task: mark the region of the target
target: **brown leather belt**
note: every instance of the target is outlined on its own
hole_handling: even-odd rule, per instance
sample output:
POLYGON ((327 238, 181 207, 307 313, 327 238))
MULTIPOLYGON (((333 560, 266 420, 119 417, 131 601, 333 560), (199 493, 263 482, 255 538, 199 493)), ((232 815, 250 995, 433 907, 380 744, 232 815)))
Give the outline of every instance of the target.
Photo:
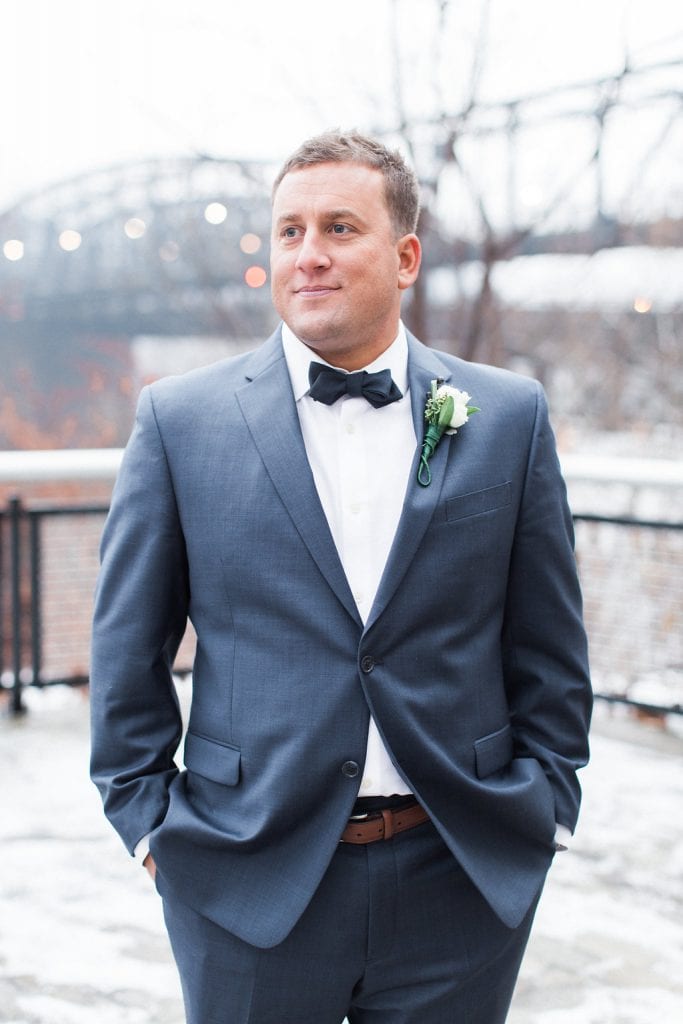
POLYGON ((340 842, 356 844, 368 844, 382 839, 389 840, 395 834, 412 828, 429 820, 429 815, 419 803, 416 802, 405 807, 401 807, 395 810, 385 809, 360 817, 350 819, 341 836, 340 842))

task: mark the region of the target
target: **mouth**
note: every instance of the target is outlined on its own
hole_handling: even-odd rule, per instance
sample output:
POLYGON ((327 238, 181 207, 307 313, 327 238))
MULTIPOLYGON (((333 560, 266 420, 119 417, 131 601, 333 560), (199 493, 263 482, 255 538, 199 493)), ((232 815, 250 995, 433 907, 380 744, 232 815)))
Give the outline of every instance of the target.
POLYGON ((324 297, 337 291, 340 288, 331 286, 304 286, 298 289, 295 289, 295 294, 303 298, 314 298, 324 297))

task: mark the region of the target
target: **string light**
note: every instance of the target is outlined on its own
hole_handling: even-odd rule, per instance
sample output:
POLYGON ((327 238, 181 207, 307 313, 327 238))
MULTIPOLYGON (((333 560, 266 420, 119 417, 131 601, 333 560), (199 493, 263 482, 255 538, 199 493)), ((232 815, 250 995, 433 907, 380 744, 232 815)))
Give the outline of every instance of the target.
POLYGON ((77 250, 80 246, 82 242, 82 236, 77 230, 67 229, 60 233, 58 241, 61 248, 66 252, 72 252, 77 250))
POLYGON ((247 285, 252 288, 259 288, 263 286, 268 278, 265 270, 262 266, 254 265, 248 268, 244 275, 244 279, 247 285))
POLYGON ((227 208, 224 204, 217 202, 211 202, 206 207, 204 211, 204 216, 207 222, 214 225, 218 225, 224 222, 227 217, 228 212, 227 208))
POLYGON ((260 250, 262 243, 260 238, 256 234, 250 233, 246 233, 240 240, 239 246, 242 252, 246 254, 254 254, 260 250))
POLYGON ((24 255, 24 244, 21 240, 15 239, 10 239, 3 244, 3 253, 6 259, 14 262, 22 259, 24 255))
POLYGON ((178 258, 180 250, 178 244, 174 241, 168 241, 159 248, 159 255, 162 261, 167 262, 174 262, 178 258))
POLYGON ((134 217, 127 220, 124 226, 124 231, 127 237, 132 240, 137 240, 145 235, 147 228, 146 223, 140 218, 134 217))
POLYGON ((645 314, 650 312, 653 304, 651 299, 643 296, 639 296, 634 300, 633 307, 635 311, 640 314, 645 314))

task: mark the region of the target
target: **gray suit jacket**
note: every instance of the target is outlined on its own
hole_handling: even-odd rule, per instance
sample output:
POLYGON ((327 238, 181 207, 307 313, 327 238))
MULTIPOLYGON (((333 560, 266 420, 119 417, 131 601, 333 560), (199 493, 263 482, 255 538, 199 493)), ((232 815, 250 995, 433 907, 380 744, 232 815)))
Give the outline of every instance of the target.
POLYGON ((424 805, 458 861, 505 924, 516 926, 538 893, 552 858, 555 821, 574 829, 580 802, 576 771, 586 761, 590 691, 570 519, 541 387, 532 380, 435 352, 409 336, 410 397, 418 437, 422 437, 425 396, 437 376, 470 393, 481 410, 458 434, 443 439, 431 461, 432 485, 416 485, 418 446, 395 541, 367 623, 361 622, 320 505, 304 447, 278 332, 258 351, 154 384, 143 392, 105 527, 94 623, 91 678, 93 740, 92 771, 109 817, 130 850, 149 831, 161 882, 202 913, 251 943, 266 947, 281 941, 302 913, 326 869, 358 792, 371 711, 398 770, 424 805), (182 727, 170 669, 189 615, 198 637, 184 771, 174 762, 182 727))

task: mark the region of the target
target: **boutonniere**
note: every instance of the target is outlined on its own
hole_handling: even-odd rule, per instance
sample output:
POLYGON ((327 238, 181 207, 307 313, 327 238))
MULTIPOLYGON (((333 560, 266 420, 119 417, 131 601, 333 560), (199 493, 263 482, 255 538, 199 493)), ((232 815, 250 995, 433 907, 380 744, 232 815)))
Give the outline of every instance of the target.
POLYGON ((453 434, 468 421, 470 415, 479 411, 478 407, 469 405, 470 395, 465 392, 444 384, 440 378, 431 381, 431 391, 428 395, 425 410, 425 417, 428 427, 423 441, 417 477, 418 483, 425 488, 431 483, 431 473, 428 463, 444 433, 453 434))

